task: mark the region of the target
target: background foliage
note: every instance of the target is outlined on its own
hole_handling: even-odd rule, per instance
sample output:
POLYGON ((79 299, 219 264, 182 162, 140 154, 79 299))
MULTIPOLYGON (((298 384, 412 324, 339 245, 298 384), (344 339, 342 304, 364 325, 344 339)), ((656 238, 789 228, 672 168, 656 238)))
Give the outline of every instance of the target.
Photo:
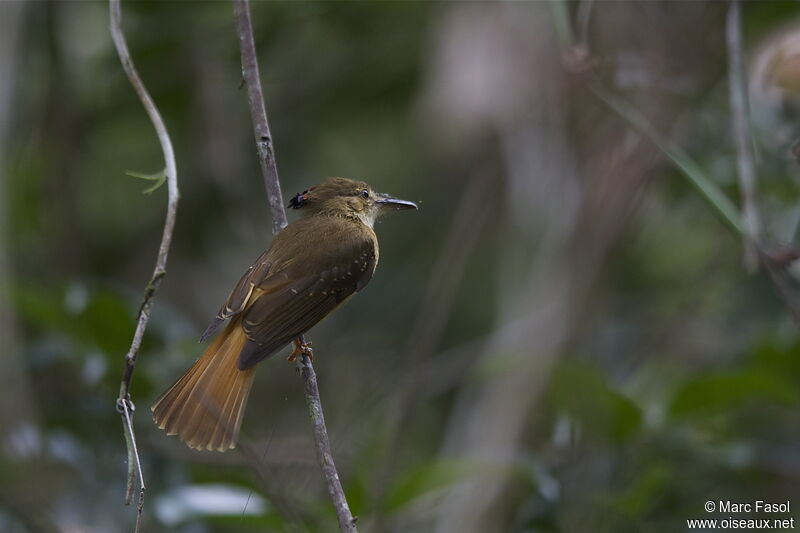
MULTIPOLYGON (((671 143, 683 148, 722 193, 739 204, 727 87, 724 2, 464 3, 258 2, 251 9, 283 189, 287 197, 332 174, 366 179, 378 190, 420 202, 420 212, 395 215, 380 223, 381 264, 367 291, 313 330, 315 360, 334 450, 351 506, 363 531, 677 531, 691 518, 705 518, 705 500, 800 502, 800 336, 787 306, 767 274, 746 275, 741 266, 741 236, 731 231, 671 159, 596 96, 597 87, 629 104, 671 143)), ((150 124, 123 75, 108 34, 106 3, 8 2, 0 5, 0 347, 0 531, 130 531, 135 514, 122 506, 125 472, 123 430, 113 405, 143 286, 152 268, 164 213, 165 189, 142 194, 149 184, 125 174, 158 172, 162 158, 150 124)), ((149 420, 149 404, 201 351, 196 339, 242 272, 269 243, 271 226, 255 154, 229 2, 123 2, 124 24, 134 59, 165 119, 175 145, 182 198, 172 252, 134 378, 135 419, 148 487, 145 531, 333 531, 336 523, 315 461, 299 377, 280 355, 261 365, 243 427, 244 443, 235 453, 197 453, 159 432, 149 420)), ((796 2, 744 4, 745 50, 765 247, 795 240, 800 182, 790 148, 797 137, 798 31, 796 2)), ((796 276, 790 267, 782 296, 792 302, 796 276)))

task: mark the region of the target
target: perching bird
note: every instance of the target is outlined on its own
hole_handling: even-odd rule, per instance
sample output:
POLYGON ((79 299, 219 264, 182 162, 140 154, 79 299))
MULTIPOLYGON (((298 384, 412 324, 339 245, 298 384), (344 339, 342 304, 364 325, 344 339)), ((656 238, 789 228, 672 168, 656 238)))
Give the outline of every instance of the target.
POLYGON ((372 226, 377 217, 388 210, 417 208, 415 203, 397 199, 373 191, 366 183, 343 178, 332 178, 292 197, 289 207, 299 210, 304 216, 278 233, 269 247, 246 272, 236 285, 216 317, 201 337, 202 342, 226 319, 231 319, 228 325, 185 374, 160 397, 152 407, 154 422, 169 435, 177 435, 191 448, 223 451, 235 447, 248 396, 253 382, 255 365, 302 335, 366 285, 371 278, 378 262, 378 241, 372 226))

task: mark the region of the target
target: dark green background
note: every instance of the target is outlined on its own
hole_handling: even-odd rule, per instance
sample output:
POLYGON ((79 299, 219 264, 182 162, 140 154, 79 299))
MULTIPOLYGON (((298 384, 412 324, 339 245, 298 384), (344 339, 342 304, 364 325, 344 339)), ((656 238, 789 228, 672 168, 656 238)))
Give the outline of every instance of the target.
MULTIPOLYGON (((334 174, 366 180, 378 190, 421 203, 419 211, 389 216, 378 225, 381 262, 368 289, 311 332, 320 387, 339 471, 361 530, 438 532, 683 531, 689 518, 723 518, 702 508, 707 500, 800 502, 800 335, 768 275, 743 272, 741 242, 669 158, 596 97, 595 86, 628 102, 699 163, 708 178, 739 205, 727 79, 724 2, 593 2, 587 27, 588 61, 581 62, 569 44, 582 35, 579 3, 255 2, 252 13, 265 94, 285 197, 334 174)), ((163 164, 157 139, 119 64, 108 33, 107 5, 101 2, 6 2, 0 6, 4 29, 0 101, 0 523, 1 531, 131 532, 135 510, 123 507, 126 466, 122 425, 113 407, 143 288, 152 270, 164 216, 166 189, 142 195, 148 183, 125 174, 157 172, 163 164)), ((317 467, 299 377, 282 353, 260 366, 243 426, 243 447, 225 454, 195 452, 154 428, 148 406, 200 353, 197 338, 243 271, 269 244, 271 223, 256 156, 229 2, 123 2, 123 21, 133 58, 168 126, 176 151, 181 198, 173 248, 132 382, 135 423, 148 488, 143 531, 335 531, 335 518, 317 467), (206 489, 210 504, 190 489, 206 489)), ((756 90, 766 83, 748 68, 764 245, 793 242, 800 180, 788 149, 798 135, 796 97, 789 89, 756 90)), ((749 67, 797 25, 795 3, 759 2, 744 6, 745 59, 749 67)), ((795 278, 791 270, 781 277, 793 302, 795 278)))

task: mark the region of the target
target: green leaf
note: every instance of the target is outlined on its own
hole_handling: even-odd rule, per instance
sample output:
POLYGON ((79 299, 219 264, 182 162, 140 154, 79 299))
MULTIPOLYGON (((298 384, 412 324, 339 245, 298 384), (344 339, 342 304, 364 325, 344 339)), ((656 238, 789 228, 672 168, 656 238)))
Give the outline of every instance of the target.
POLYGON ((633 483, 628 486, 610 499, 609 505, 619 513, 628 517, 644 517, 661 503, 672 479, 673 474, 668 463, 655 462, 648 466, 637 476, 633 479, 633 483))
POLYGON ((135 316, 124 300, 116 293, 102 289, 93 289, 87 307, 77 318, 84 341, 93 343, 106 353, 115 357, 126 352, 130 343, 130 337, 135 326, 135 316))
POLYGON ((785 342, 775 338, 768 337, 757 344, 754 348, 752 354, 752 365, 764 371, 779 375, 785 379, 789 379, 796 383, 800 380, 800 342, 796 339, 785 342))
POLYGON ((800 398, 797 387, 787 378, 772 372, 755 369, 747 369, 727 373, 701 377, 690 381, 678 390, 671 403, 670 414, 675 417, 685 416, 719 410, 726 410, 754 400, 762 400, 791 406, 796 404, 800 398))
POLYGON ((118 354, 126 351, 134 323, 134 316, 123 298, 115 292, 101 288, 89 288, 87 306, 76 313, 66 308, 64 301, 64 289, 60 287, 43 287, 31 285, 18 285, 12 293, 15 309, 21 317, 42 330, 58 331, 88 347, 96 347, 108 354, 118 354))
POLYGON ((348 484, 345 490, 346 495, 351 511, 354 516, 358 516, 366 511, 368 503, 369 494, 364 479, 360 476, 354 476, 348 484))
POLYGON ((63 306, 63 290, 59 288, 46 287, 30 284, 19 284, 13 288, 12 297, 15 310, 22 318, 43 329, 61 331, 74 336, 77 332, 75 322, 63 306))
POLYGON ((133 177, 154 182, 152 186, 142 191, 144 195, 145 194, 150 194, 156 190, 163 185, 166 180, 166 173, 165 169, 160 171, 152 174, 147 174, 139 173, 132 171, 126 171, 126 174, 133 177))
POLYGON ((554 374, 552 389, 556 404, 578 420, 585 429, 598 436, 610 436, 613 440, 621 441, 633 435, 641 425, 642 416, 640 408, 634 401, 615 390, 609 385, 601 372, 589 366, 577 364, 563 364, 554 374))

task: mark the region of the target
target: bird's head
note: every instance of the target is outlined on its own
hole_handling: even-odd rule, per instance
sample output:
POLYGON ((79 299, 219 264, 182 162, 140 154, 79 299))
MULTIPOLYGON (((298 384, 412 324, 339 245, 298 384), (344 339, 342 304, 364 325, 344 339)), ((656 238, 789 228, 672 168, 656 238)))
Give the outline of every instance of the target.
POLYGON ((305 215, 314 215, 319 214, 355 218, 372 228, 376 218, 386 212, 394 210, 415 209, 419 208, 414 202, 398 199, 385 194, 376 192, 365 182, 338 177, 334 177, 293 196, 289 203, 288 207, 301 210, 305 215))

